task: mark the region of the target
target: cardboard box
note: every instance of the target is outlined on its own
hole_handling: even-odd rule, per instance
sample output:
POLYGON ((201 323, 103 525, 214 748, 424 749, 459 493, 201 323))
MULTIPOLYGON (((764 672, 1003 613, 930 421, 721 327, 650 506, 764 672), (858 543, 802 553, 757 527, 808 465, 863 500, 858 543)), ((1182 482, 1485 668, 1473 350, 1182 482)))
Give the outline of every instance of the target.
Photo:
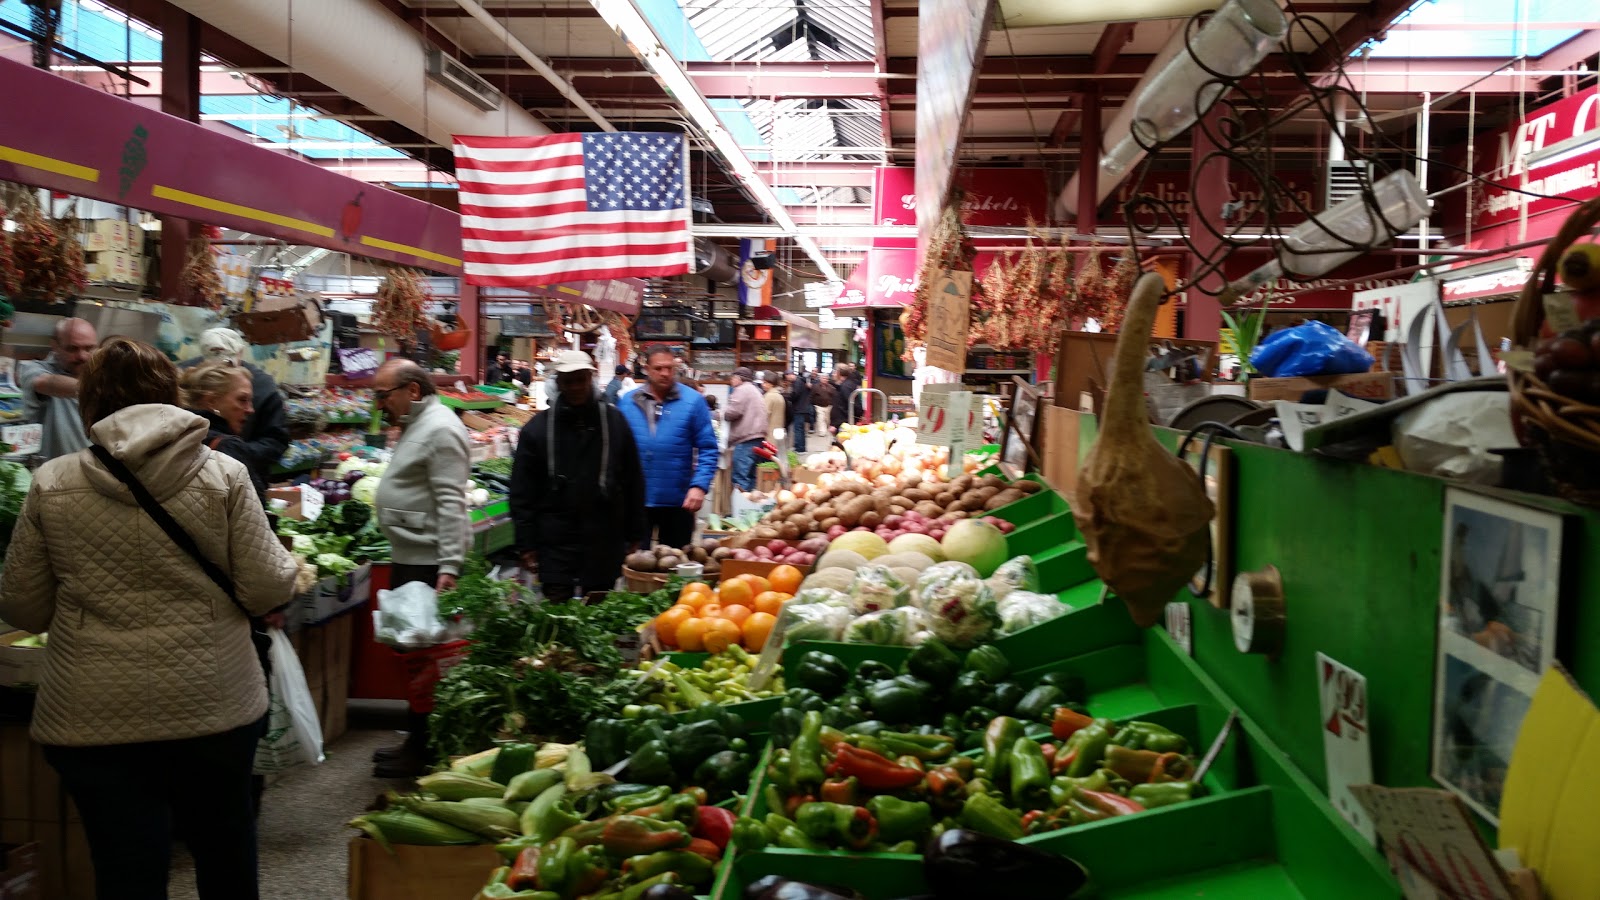
POLYGON ((1355 398, 1377 401, 1394 399, 1395 375, 1389 372, 1368 372, 1345 375, 1277 378, 1253 378, 1248 383, 1248 397, 1253 400, 1262 401, 1286 400, 1298 401, 1304 393, 1317 390, 1336 389, 1355 398))
POLYGON ((0 634, 0 685, 37 684, 45 653, 42 648, 17 647, 11 646, 17 641, 30 636, 29 632, 19 630, 0 634))
POLYGON ((371 596, 371 563, 360 566, 349 574, 341 586, 339 578, 330 576, 321 580, 316 589, 302 596, 302 621, 309 625, 325 622, 333 617, 366 603, 371 596))
POLYGON ((93 253, 108 251, 142 251, 143 236, 142 230, 120 219, 90 220, 81 223, 80 241, 86 252, 93 253))
POLYGON ((127 284, 138 284, 143 282, 143 257, 132 252, 107 250, 108 251, 86 253, 87 276, 90 281, 107 282, 127 284))
POLYGON ((387 851, 370 838, 359 836, 349 841, 348 896, 351 900, 442 900, 446 898, 471 898, 477 895, 491 873, 504 862, 490 845, 448 846, 427 846, 393 845, 393 852, 387 851))
POLYGON ((302 490, 300 486, 280 486, 268 488, 267 499, 270 505, 273 500, 283 500, 286 506, 277 513, 283 517, 298 520, 304 520, 320 514, 323 504, 323 499, 321 493, 309 488, 302 490))
POLYGON ((820 484, 820 473, 803 465, 792 467, 790 471, 790 479, 793 484, 820 484))
POLYGON ((251 344, 259 345, 285 343, 310 339, 321 326, 321 315, 313 302, 279 297, 264 297, 258 299, 250 312, 235 314, 232 322, 251 344))

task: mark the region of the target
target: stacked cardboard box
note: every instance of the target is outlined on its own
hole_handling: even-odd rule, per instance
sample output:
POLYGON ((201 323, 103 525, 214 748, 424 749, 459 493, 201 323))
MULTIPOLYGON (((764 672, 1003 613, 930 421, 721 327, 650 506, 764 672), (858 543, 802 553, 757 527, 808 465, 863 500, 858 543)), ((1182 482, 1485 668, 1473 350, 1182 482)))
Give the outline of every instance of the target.
POLYGON ((125 284, 139 284, 143 282, 144 269, 143 258, 143 232, 138 227, 120 219, 99 219, 83 221, 80 236, 85 252, 85 258, 89 281, 125 284))
MULTIPOLYGON (((61 900, 94 900, 92 866, 81 821, 53 768, 45 760, 41 746, 31 740, 26 724, 0 724, 0 845, 33 846, 34 893, 12 893, 9 884, 4 896, 61 900)), ((21 872, 13 872, 23 860, 14 851, 6 857, 7 868, 0 875, 0 885, 12 881, 30 883, 21 872)))

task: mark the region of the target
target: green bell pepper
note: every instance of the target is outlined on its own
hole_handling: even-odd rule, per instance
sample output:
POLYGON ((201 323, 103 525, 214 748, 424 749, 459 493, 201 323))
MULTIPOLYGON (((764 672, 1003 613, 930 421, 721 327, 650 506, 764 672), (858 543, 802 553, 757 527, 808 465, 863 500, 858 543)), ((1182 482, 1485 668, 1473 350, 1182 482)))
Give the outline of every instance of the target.
POLYGON ((962 668, 963 672, 975 672, 981 674, 988 682, 995 683, 1002 681, 1010 674, 1011 664, 1002 651, 992 644, 982 644, 970 651, 967 656, 962 668))
POLYGON ((885 731, 887 727, 881 720, 869 719, 855 723, 844 729, 847 734, 873 737, 885 731))
MULTIPOLYGON (((501 785, 508 785, 515 776, 534 769, 538 748, 538 744, 526 743, 509 743, 501 746, 500 752, 495 756, 489 779, 501 785)), ((609 722, 613 720, 597 720, 609 722)))
MULTIPOLYGON (((624 747, 627 753, 632 753, 651 740, 659 740, 665 742, 667 738, 667 731, 661 722, 652 720, 639 724, 633 725, 624 740, 624 747)), ((608 768, 609 764, 601 767, 608 768)))
POLYGON ((636 810, 661 804, 671 795, 671 787, 664 785, 655 785, 645 790, 614 797, 608 801, 608 808, 613 813, 629 813, 636 810))
POLYGON ((827 849, 823 844, 813 840, 796 825, 788 825, 776 832, 776 846, 787 849, 795 849, 813 851, 819 851, 827 849))
POLYGON ((1144 784, 1133 786, 1128 792, 1129 799, 1139 803, 1147 809, 1152 809, 1189 801, 1196 796, 1197 786, 1192 782, 1183 781, 1157 784, 1144 784))
POLYGON ((1041 684, 1027 691, 1015 707, 1012 714, 1016 717, 1025 721, 1048 723, 1053 716, 1055 708, 1066 699, 1064 693, 1054 686, 1041 684))
POLYGON ((875 737, 889 757, 912 756, 924 761, 945 759, 954 752, 954 743, 948 736, 936 734, 923 734, 896 732, 880 732, 875 737))
POLYGON ((685 718, 690 723, 709 721, 717 722, 721 727, 722 732, 731 738, 742 736, 744 729, 744 725, 742 720, 724 705, 712 702, 708 702, 698 706, 688 713, 685 718))
POLYGON ((1013 803, 1024 809, 1042 809, 1050 803, 1049 787, 1051 783, 1050 767, 1043 754, 1041 746, 1035 741, 1024 736, 1014 741, 1009 761, 1010 795, 1013 803))
POLYGON ((643 731, 636 720, 598 718, 590 721, 585 731, 584 746, 595 768, 604 769, 626 758, 629 751, 629 741, 636 734, 643 731))
POLYGON ((1009 786, 1010 758, 1017 740, 1025 736, 1023 723, 1013 717, 999 716, 992 720, 985 730, 983 742, 983 755, 980 766, 996 785, 1009 786))
POLYGON ((1046 674, 1038 679, 1038 684, 1054 686, 1061 690, 1065 698, 1065 702, 1076 703, 1082 703, 1087 697, 1086 685, 1082 676, 1062 671, 1057 671, 1046 674))
POLYGON ((847 693, 834 700, 831 709, 835 711, 836 727, 845 728, 872 719, 871 714, 862 697, 853 693, 847 693))
POLYGON ((977 732, 981 738, 981 734, 996 717, 1001 714, 990 708, 983 706, 972 706, 966 708, 966 712, 962 714, 961 724, 964 732, 977 732))
POLYGON ((541 841, 550 841, 569 828, 581 822, 582 818, 573 812, 565 799, 567 793, 564 784, 558 783, 543 792, 529 804, 520 817, 520 829, 524 835, 536 837, 541 841))
POLYGON ((711 884, 715 871, 715 865, 703 856, 685 850, 667 850, 629 857, 624 864, 624 871, 628 879, 634 881, 646 880, 668 872, 675 873, 681 883, 700 886, 711 884))
POLYGON ((816 841, 835 842, 851 849, 864 850, 877 839, 878 825, 873 815, 864 807, 822 802, 803 803, 797 810, 795 820, 800 830, 808 837, 816 841))
POLYGON ((748 817, 741 817, 736 820, 732 833, 731 842, 739 852, 752 852, 764 849, 775 842, 777 836, 762 821, 748 817))
POLYGON ((980 704, 991 708, 1002 715, 1013 715, 1018 704, 1027 693, 1027 689, 1014 681, 1002 681, 992 687, 980 704))
POLYGON ((877 681, 890 679, 899 673, 891 666, 884 662, 876 660, 867 660, 858 664, 853 675, 853 683, 862 686, 868 685, 877 681))
POLYGON ((651 740, 640 746, 630 757, 627 768, 628 775, 635 782, 651 784, 665 784, 670 785, 676 782, 677 776, 665 740, 651 740))
POLYGON ((845 663, 830 654, 815 649, 800 655, 792 671, 785 672, 785 683, 815 692, 823 697, 831 698, 843 692, 850 679, 850 672, 845 663))
POLYGON ((1132 721, 1115 730, 1110 743, 1114 743, 1130 749, 1154 751, 1160 753, 1170 752, 1185 753, 1188 749, 1188 742, 1184 737, 1158 724, 1140 721, 1132 721))
POLYGON ((525 835, 495 844, 495 850, 508 864, 515 862, 522 852, 529 849, 538 850, 544 842, 535 835, 525 835))
POLYGON ((765 773, 767 783, 777 787, 786 793, 792 789, 791 773, 791 754, 789 749, 780 749, 774 751, 769 758, 765 773))
POLYGON ((950 736, 958 742, 966 728, 960 714, 955 712, 947 712, 941 718, 938 728, 939 732, 950 736))
POLYGON ((755 761, 750 754, 738 752, 730 749, 715 753, 708 757, 694 770, 693 783, 714 794, 724 794, 743 789, 748 786, 755 761))
POLYGON ((801 710, 802 712, 815 710, 820 712, 829 708, 829 703, 823 696, 816 691, 801 687, 790 687, 785 694, 780 708, 801 710))
POLYGON ((572 804, 575 811, 587 818, 614 811, 612 804, 630 796, 650 793, 659 789, 655 786, 633 783, 614 783, 601 785, 576 794, 572 804))
POLYGON ((667 756, 674 770, 679 774, 687 777, 697 765, 711 755, 729 749, 729 739, 722 723, 714 720, 703 720, 678 727, 670 732, 667 744, 667 756))
POLYGON ((784 707, 773 713, 768 720, 768 732, 775 748, 788 748, 800 731, 805 711, 791 707, 784 707))
POLYGON ((808 710, 805 714, 800 733, 790 748, 790 783, 796 789, 816 789, 825 779, 822 762, 822 750, 820 736, 823 725, 820 712, 808 710))
POLYGON ((917 646, 907 658, 904 664, 905 672, 926 682, 941 690, 950 686, 960 674, 962 667, 962 660, 941 641, 936 638, 930 638, 917 646))
POLYGON ((927 802, 903 800, 889 795, 879 795, 871 798, 865 805, 876 819, 881 840, 890 844, 908 840, 922 840, 933 826, 933 814, 930 806, 927 802))
POLYGON ((960 674, 947 690, 951 708, 968 709, 982 705, 991 690, 993 683, 979 671, 965 671, 960 674))
POLYGON ((865 695, 867 704, 876 718, 892 723, 915 723, 923 721, 927 716, 933 700, 933 687, 926 682, 912 676, 902 675, 889 680, 876 682, 868 687, 865 695))
POLYGON ((1024 836, 1020 813, 1005 806, 1003 802, 992 795, 979 793, 969 797, 963 805, 959 818, 961 827, 1006 840, 1015 840, 1024 836))
POLYGON ((1065 774, 1070 777, 1083 777, 1100 768, 1107 748, 1111 743, 1114 723, 1107 719, 1096 719, 1093 723, 1075 732, 1060 749, 1058 756, 1062 753, 1071 754, 1071 761, 1067 765, 1065 774))

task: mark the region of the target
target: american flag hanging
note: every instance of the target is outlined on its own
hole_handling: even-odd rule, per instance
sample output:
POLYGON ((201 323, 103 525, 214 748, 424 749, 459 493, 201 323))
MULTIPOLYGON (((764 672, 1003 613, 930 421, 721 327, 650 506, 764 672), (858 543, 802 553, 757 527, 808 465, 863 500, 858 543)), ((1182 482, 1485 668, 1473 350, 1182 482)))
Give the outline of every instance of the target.
POLYGON ((626 277, 670 276, 689 272, 694 260, 684 138, 681 134, 620 132, 546 135, 538 137, 455 136, 454 145, 459 191, 465 277, 471 285, 513 287, 626 277))

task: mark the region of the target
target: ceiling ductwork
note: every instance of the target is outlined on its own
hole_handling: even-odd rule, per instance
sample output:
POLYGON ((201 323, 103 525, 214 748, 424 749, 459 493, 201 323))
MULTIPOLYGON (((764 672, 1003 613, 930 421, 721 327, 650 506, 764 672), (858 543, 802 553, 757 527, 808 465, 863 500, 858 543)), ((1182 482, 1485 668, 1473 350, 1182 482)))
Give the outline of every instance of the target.
POLYGON ((447 148, 454 134, 543 135, 551 131, 514 102, 502 101, 500 109, 486 111, 429 77, 425 40, 377 0, 343 0, 294 4, 291 59, 290 0, 170 0, 176 6, 246 44, 268 54, 369 109, 447 148))
POLYGON ((738 281, 738 268, 732 255, 721 245, 707 238, 695 238, 695 263, 694 274, 723 285, 735 285, 738 281))

